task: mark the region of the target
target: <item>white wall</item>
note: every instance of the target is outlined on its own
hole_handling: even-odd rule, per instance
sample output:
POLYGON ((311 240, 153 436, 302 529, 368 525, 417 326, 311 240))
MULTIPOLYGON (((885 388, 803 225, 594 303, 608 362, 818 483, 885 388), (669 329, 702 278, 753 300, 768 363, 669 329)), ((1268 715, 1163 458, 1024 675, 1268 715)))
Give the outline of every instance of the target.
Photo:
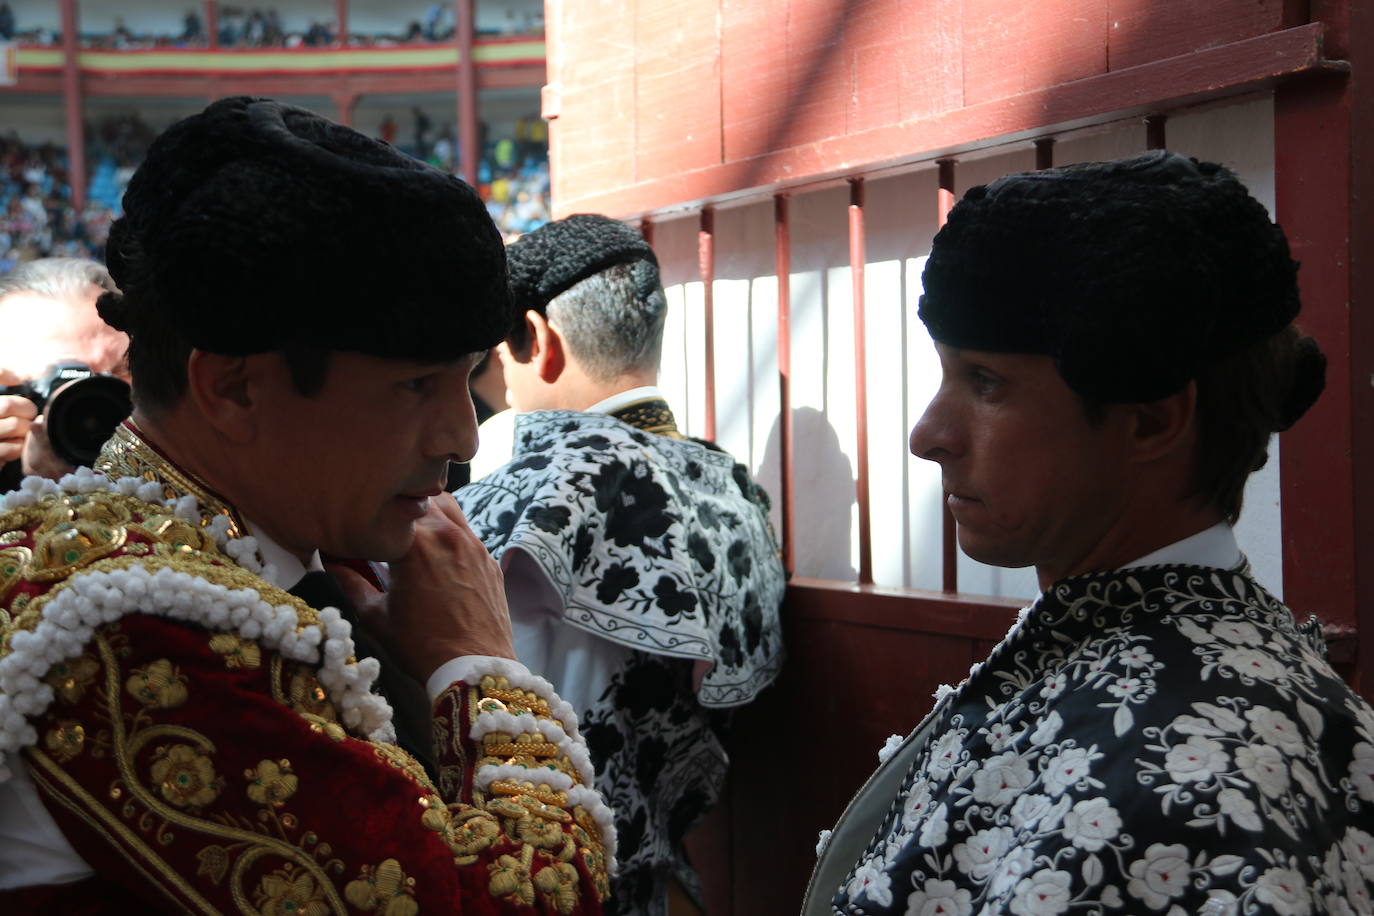
MULTIPOLYGON (((868 422, 874 577, 877 584, 930 589, 941 588, 940 483, 938 467, 908 455, 906 437, 938 385, 939 372, 930 340, 915 314, 924 259, 936 228, 935 169, 871 181, 867 186, 865 284, 869 412, 868 422)), ((831 188, 791 198, 792 411, 795 434, 795 571, 797 575, 853 580, 857 566, 853 319, 847 233, 847 188, 831 188)), ((716 214, 715 350, 718 442, 750 466, 773 495, 780 493, 772 201, 719 210, 716 214)), ((670 303, 662 382, 685 430, 704 435, 704 295, 697 271, 697 218, 696 214, 655 224, 654 238, 670 303)), ((1166 125, 1170 149, 1222 162, 1236 170, 1258 199, 1273 209, 1273 105, 1269 96, 1178 113, 1166 125)), ((1238 534, 1262 584, 1282 594, 1277 442, 1267 467, 1251 478, 1238 534)), ((1055 164, 1118 157, 1144 149, 1144 127, 1135 120, 1064 137, 1055 147, 1055 164)), ((958 583, 962 592, 1028 598, 1037 592, 1033 571, 990 568, 960 554, 958 583)), ((957 193, 1006 173, 1033 168, 1032 146, 1019 144, 961 161, 956 170, 957 193)))

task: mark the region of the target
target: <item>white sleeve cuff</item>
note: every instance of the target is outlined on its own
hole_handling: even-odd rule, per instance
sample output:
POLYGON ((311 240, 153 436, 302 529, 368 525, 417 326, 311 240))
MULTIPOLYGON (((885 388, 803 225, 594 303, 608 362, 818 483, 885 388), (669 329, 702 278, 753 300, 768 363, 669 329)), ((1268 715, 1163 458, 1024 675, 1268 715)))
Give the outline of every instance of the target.
POLYGON ((453 683, 460 681, 475 685, 486 675, 510 678, 512 674, 528 677, 530 673, 524 665, 513 659, 500 657, 472 655, 455 658, 441 665, 429 678, 426 686, 431 702, 435 701, 453 683))

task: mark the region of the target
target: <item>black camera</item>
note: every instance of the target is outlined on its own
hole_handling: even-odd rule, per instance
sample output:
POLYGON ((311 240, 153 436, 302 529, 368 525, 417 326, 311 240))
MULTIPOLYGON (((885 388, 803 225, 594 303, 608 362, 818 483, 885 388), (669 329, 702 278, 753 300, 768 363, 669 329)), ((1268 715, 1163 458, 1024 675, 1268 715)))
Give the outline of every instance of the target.
POLYGON ((103 445, 132 410, 130 385, 115 376, 95 372, 86 364, 76 361, 62 361, 48 367, 40 378, 14 386, 0 387, 0 395, 17 395, 32 401, 40 412, 45 412, 48 438, 53 451, 67 463, 77 466, 91 466, 103 445))

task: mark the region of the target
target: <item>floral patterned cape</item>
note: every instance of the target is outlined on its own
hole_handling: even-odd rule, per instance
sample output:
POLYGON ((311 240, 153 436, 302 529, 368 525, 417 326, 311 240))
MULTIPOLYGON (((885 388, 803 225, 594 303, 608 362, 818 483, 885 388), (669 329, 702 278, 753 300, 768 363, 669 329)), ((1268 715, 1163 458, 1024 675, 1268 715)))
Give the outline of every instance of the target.
POLYGON ((877 833, 831 900, 838 914, 917 914, 1206 913, 1374 913, 1374 712, 1329 668, 1314 620, 1299 628, 1289 610, 1242 572, 1190 566, 1162 566, 1065 579, 1042 595, 983 664, 959 688, 944 695, 930 716, 929 744, 917 755, 877 833))
POLYGON ((698 702, 711 708, 746 704, 775 677, 783 657, 777 617, 785 579, 768 521, 766 505, 745 469, 727 454, 701 443, 644 432, 610 416, 572 411, 536 411, 517 417, 513 460, 455 494, 474 529, 495 557, 516 546, 533 557, 563 597, 566 621, 606 639, 647 653, 712 662, 698 691, 698 702))

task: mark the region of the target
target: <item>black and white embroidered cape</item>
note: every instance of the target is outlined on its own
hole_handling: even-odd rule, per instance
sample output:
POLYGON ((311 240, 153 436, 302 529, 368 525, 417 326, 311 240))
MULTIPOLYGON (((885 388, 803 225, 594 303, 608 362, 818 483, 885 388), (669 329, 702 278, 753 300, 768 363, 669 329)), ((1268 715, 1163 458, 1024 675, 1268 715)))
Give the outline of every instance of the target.
POLYGON ((1328 666, 1315 622, 1299 628, 1289 611, 1245 574, 1195 566, 1162 566, 1080 577, 1061 582, 1042 595, 983 664, 933 709, 928 743, 917 756, 880 828, 832 899, 836 914, 1093 914, 1374 913, 1374 713, 1328 666))
POLYGON ((533 558, 562 598, 564 624, 598 636, 610 675, 578 712, 597 771, 597 785, 616 813, 621 870, 615 889, 615 910, 622 913, 665 913, 667 884, 674 875, 690 889, 696 881, 681 852, 680 839, 720 795, 727 766, 714 711, 749 703, 776 675, 783 658, 778 616, 785 578, 768 521, 766 498, 731 456, 703 443, 678 438, 666 405, 654 400, 625 415, 627 422, 605 415, 565 411, 535 411, 516 418, 513 460, 455 494, 476 532, 496 558, 517 547, 533 558), (694 692, 693 668, 710 665, 694 692))

